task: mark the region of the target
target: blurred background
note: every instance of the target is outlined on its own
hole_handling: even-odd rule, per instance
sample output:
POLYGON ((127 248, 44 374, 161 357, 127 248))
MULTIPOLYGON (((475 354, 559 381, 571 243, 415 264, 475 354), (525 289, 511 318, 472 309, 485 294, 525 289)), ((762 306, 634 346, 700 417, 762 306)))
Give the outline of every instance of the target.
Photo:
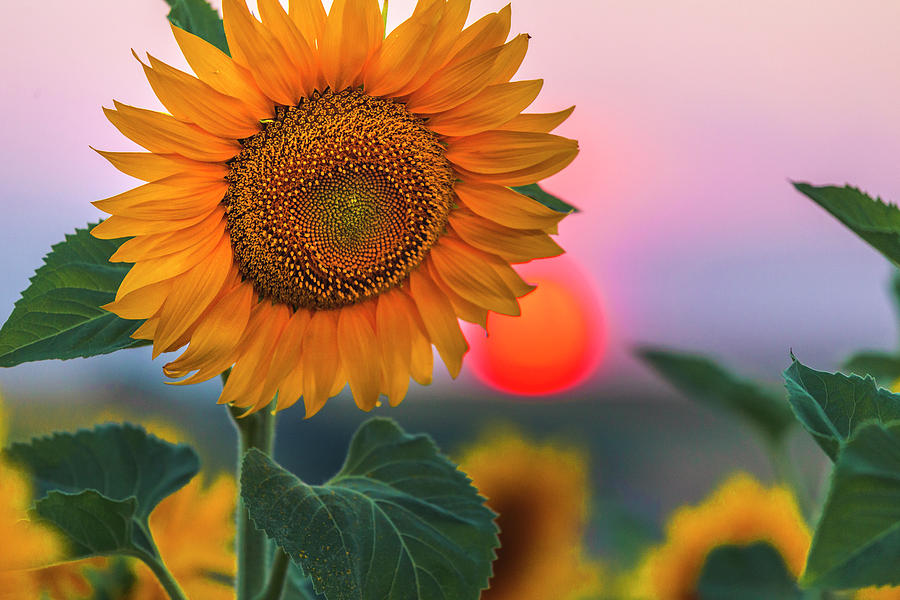
MULTIPOLYGON (((476 328, 467 329, 474 349, 460 378, 452 383, 439 361, 433 387, 413 387, 401 407, 376 411, 399 420, 409 431, 427 431, 451 454, 493 423, 513 423, 535 436, 565 439, 589 451, 596 510, 594 545, 608 543, 603 517, 622 508, 652 529, 675 505, 700 500, 729 470, 743 468, 772 479, 765 457, 742 426, 679 395, 631 355, 635 345, 652 344, 715 355, 736 371, 778 389, 791 351, 814 369, 832 370, 857 349, 893 347, 898 335, 887 291, 887 261, 791 187, 790 180, 856 185, 887 200, 900 198, 897 161, 900 156, 900 39, 896 34, 900 4, 883 0, 760 2, 708 0, 610 2, 594 0, 514 1, 512 31, 531 33, 530 51, 518 79, 544 78, 543 94, 529 110, 546 112, 577 105, 576 113, 556 132, 580 140, 581 154, 572 166, 542 185, 582 210, 562 222, 558 240, 568 255, 522 268, 526 278, 549 281, 556 294, 527 301, 521 323, 531 342, 506 344, 499 366, 476 328), (557 368, 542 384, 516 385, 536 355, 557 368)), ((119 151, 134 148, 105 119, 100 109, 116 99, 139 107, 159 107, 130 48, 186 69, 166 22, 164 0, 47 1, 19 3, 12 17, 0 21, 3 129, 0 171, 3 252, 0 256, 0 321, 5 319, 44 255, 64 234, 102 216, 90 203, 136 185, 87 147, 119 151)), ((0 371, 0 386, 12 413, 13 438, 95 422, 101 416, 170 420, 196 440, 211 468, 229 468, 234 458, 232 428, 216 399, 219 381, 183 388, 166 386, 160 367, 172 357, 151 358, 144 348, 86 360, 38 362, 0 371)), ((307 422, 298 408, 281 414, 278 443, 279 459, 309 482, 321 481, 338 469, 351 432, 366 418, 344 394, 307 422)), ((814 486, 825 473, 821 454, 799 433, 792 448, 814 486)), ((390 0, 389 27, 411 14, 413 0, 390 0)), ((472 0, 470 20, 503 7, 507 0, 472 0)))

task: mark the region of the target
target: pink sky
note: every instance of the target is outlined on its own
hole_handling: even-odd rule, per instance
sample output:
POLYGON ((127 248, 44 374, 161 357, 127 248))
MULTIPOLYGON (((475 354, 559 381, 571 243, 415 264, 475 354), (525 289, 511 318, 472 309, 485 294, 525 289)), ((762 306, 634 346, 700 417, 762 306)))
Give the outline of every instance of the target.
MULTIPOLYGON (((584 210, 564 223, 560 242, 595 280, 612 344, 603 374, 608 382, 638 372, 626 355, 634 342, 656 342, 718 352, 753 372, 776 378, 791 346, 800 357, 826 368, 860 345, 887 345, 896 337, 882 287, 888 272, 886 263, 789 186, 788 179, 854 184, 889 198, 900 198, 897 163, 900 152, 900 40, 896 34, 900 3, 825 1, 666 1, 526 0, 513 3, 513 31, 532 34, 529 56, 518 78, 544 78, 545 86, 533 110, 557 110, 575 103, 577 112, 557 133, 579 139, 583 152, 571 167, 545 185, 584 210)), ((95 0, 80 2, 20 2, 13 18, 1 21, 0 107, 5 115, 0 176, 7 250, 0 261, 0 317, 5 317, 44 252, 67 231, 101 215, 88 202, 117 193, 133 184, 87 148, 125 149, 130 147, 99 111, 114 98, 137 106, 158 107, 130 48, 184 67, 165 20, 167 8, 162 0, 95 0)), ((472 0, 472 18, 505 6, 506 0, 472 0)), ((391 0, 390 23, 395 24, 411 12, 411 0, 391 0)), ((19 381, 20 375, 4 371, 0 383, 19 381)), ((52 362, 49 372, 72 368, 52 362)))

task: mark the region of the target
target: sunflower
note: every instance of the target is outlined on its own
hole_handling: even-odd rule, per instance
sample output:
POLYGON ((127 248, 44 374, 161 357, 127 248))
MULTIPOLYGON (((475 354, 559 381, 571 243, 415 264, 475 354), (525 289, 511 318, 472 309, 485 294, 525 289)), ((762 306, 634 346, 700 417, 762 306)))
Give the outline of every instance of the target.
POLYGON ((666 526, 666 539, 663 544, 650 550, 631 579, 628 597, 659 600, 690 600, 696 597, 696 587, 707 557, 714 548, 726 545, 747 545, 757 542, 767 542, 778 552, 790 573, 797 579, 804 567, 811 540, 809 528, 802 516, 792 492, 783 486, 765 488, 747 473, 737 473, 729 478, 703 502, 696 506, 679 508, 666 526))
MULTIPOLYGON (((235 503, 236 485, 232 477, 222 474, 210 485, 204 488, 200 479, 196 478, 179 491, 163 500, 150 515, 150 528, 163 560, 188 597, 209 600, 232 600, 235 594, 229 580, 235 574, 235 557, 232 545, 235 525, 235 503), (205 532, 198 536, 197 531, 205 532)), ((134 561, 136 580, 127 600, 167 600, 168 596, 150 569, 142 563, 134 561)))
POLYGON ((479 492, 487 498, 487 505, 498 514, 497 521, 501 545, 497 552, 489 588, 482 593, 481 600, 543 600, 548 598, 574 600, 592 596, 600 592, 600 564, 587 557, 582 541, 587 519, 589 498, 587 460, 583 452, 549 443, 539 444, 525 438, 515 430, 506 428, 487 432, 480 441, 464 451, 459 461, 460 467, 472 480, 479 492))
POLYGON ((572 113, 521 114, 540 92, 542 80, 510 81, 527 53, 528 34, 509 39, 510 8, 487 15, 464 29, 470 0, 419 0, 412 16, 387 35, 377 0, 335 0, 328 15, 319 0, 292 0, 287 12, 277 0, 259 0, 259 21, 241 0, 223 0, 224 27, 231 56, 196 36, 173 26, 175 38, 196 77, 150 56, 141 66, 168 114, 118 103, 104 112, 115 127, 149 152, 100 152, 118 169, 148 183, 93 204, 111 216, 91 231, 101 239, 129 238, 109 260, 134 263, 107 309, 125 319, 144 320, 133 337, 152 341, 154 355, 188 346, 180 357, 164 366, 164 374, 188 384, 207 380, 234 366, 218 401, 255 411, 267 406, 277 391, 277 410, 303 399, 309 417, 348 383, 358 407, 370 411, 383 393, 394 406, 405 397, 410 378, 427 385, 432 379, 432 344, 454 378, 468 347, 457 318, 484 324, 488 311, 518 315, 518 298, 532 290, 509 265, 563 253, 550 237, 562 215, 509 188, 536 182, 563 169, 578 154, 577 142, 549 133, 572 113))

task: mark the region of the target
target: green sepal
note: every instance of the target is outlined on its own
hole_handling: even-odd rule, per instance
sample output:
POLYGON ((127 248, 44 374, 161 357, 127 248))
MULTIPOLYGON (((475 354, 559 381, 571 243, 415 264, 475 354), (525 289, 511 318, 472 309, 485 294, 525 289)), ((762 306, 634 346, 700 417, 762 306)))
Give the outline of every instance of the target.
POLYGON ((0 367, 9 367, 31 361, 95 356, 122 349, 146 345, 146 341, 132 339, 131 335, 141 322, 123 319, 99 307, 114 300, 117 289, 132 265, 127 263, 110 263, 109 258, 124 240, 101 240, 90 235, 91 224, 85 229, 78 229, 54 246, 30 280, 30 285, 22 294, 11 314, 0 330, 0 367))
POLYGON ((498 540, 493 511, 488 510, 466 476, 441 454, 428 436, 407 434, 390 419, 372 419, 363 424, 354 436, 344 465, 338 474, 323 486, 309 486, 258 451, 251 449, 242 460, 242 497, 255 524, 291 556, 310 578, 316 592, 325 595, 328 600, 381 600, 393 598, 476 600, 487 585, 498 540))
POLYGON ((536 183, 532 183, 524 186, 517 186, 510 188, 517 192, 529 197, 545 206, 557 212, 566 213, 581 212, 577 208, 564 201, 556 196, 549 193, 542 189, 540 185, 536 183))
POLYGON ((225 34, 223 21, 216 10, 205 0, 165 0, 170 7, 167 18, 172 24, 203 39, 218 48, 226 54, 230 54, 225 34))
POLYGON ((878 387, 873 377, 815 371, 794 359, 791 366, 783 372, 790 403, 797 418, 831 459, 836 459, 841 442, 846 441, 863 422, 874 420, 882 423, 900 419, 900 396, 878 387))
POLYGON ((753 382, 742 379, 709 358, 703 356, 649 347, 637 348, 636 354, 677 389, 690 399, 739 417, 773 440, 781 438, 793 425, 794 419, 790 409, 781 396, 753 382))

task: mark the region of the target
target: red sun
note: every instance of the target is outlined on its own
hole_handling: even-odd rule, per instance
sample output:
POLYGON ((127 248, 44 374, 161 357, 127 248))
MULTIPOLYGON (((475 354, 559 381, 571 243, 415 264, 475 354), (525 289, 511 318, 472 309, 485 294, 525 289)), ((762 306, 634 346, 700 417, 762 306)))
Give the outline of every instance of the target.
POLYGON ((493 388, 516 395, 537 396, 553 394, 572 388, 587 379, 598 366, 602 355, 604 336, 597 294, 582 272, 566 256, 521 266, 516 268, 527 282, 537 285, 537 289, 520 299, 521 316, 513 317, 491 313, 487 322, 488 336, 479 326, 469 326, 466 333, 471 347, 468 362, 478 379, 493 388))

